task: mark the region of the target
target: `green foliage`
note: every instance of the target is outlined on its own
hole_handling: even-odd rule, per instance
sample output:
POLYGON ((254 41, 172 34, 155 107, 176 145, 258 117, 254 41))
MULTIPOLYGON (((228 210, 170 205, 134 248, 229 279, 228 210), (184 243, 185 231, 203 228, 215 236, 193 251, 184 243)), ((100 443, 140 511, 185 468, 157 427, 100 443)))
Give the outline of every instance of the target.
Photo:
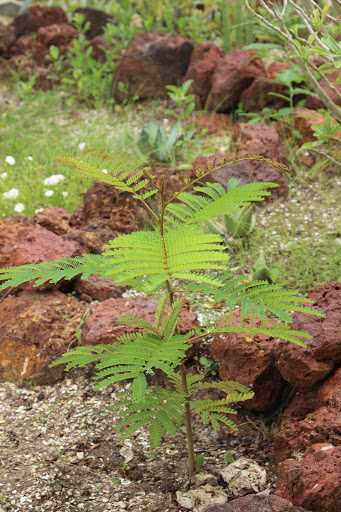
POLYGON ((101 48, 105 56, 105 61, 101 62, 93 56, 93 49, 86 37, 85 33, 90 27, 90 22, 84 23, 84 15, 76 12, 73 17, 73 24, 80 34, 78 38, 74 39, 65 56, 60 55, 58 48, 53 45, 50 48, 50 52, 48 58, 53 74, 49 77, 57 83, 60 83, 67 95, 67 102, 78 101, 92 107, 98 107, 104 103, 113 103, 111 96, 111 86, 112 76, 118 57, 117 52, 122 47, 122 43, 115 37, 117 29, 112 25, 106 25, 104 33, 104 37, 109 49, 104 46, 101 48))
POLYGON ((162 163, 167 162, 173 165, 175 164, 178 153, 188 146, 189 143, 195 134, 195 127, 193 123, 186 123, 191 115, 195 107, 194 94, 187 94, 193 80, 187 80, 182 86, 178 87, 174 85, 166 86, 169 98, 175 103, 176 109, 168 109, 165 113, 176 118, 176 123, 169 127, 169 131, 158 121, 154 119, 150 120, 147 125, 141 132, 137 142, 139 149, 144 156, 154 163, 162 163))
MULTIPOLYGON (((264 25, 279 37, 289 51, 287 56, 291 60, 295 59, 304 77, 308 87, 321 99, 328 112, 324 125, 325 126, 314 130, 318 138, 317 141, 305 147, 312 151, 327 157, 335 163, 340 164, 339 160, 330 151, 330 142, 334 135, 330 129, 330 119, 329 115, 333 117, 338 127, 341 121, 341 110, 339 104, 341 94, 329 78, 330 70, 334 68, 341 70, 341 54, 340 45, 333 36, 340 33, 339 17, 341 12, 339 3, 326 2, 322 9, 314 0, 306 0, 303 8, 298 3, 290 2, 290 8, 300 20, 294 27, 288 27, 288 21, 286 17, 289 11, 288 3, 279 9, 279 4, 271 4, 262 11, 254 8, 245 0, 245 3, 254 16, 264 25), (319 54, 325 58, 321 64, 316 64, 316 58, 319 54), (334 92, 334 99, 326 91, 326 85, 334 92), (327 144, 328 153, 323 146, 327 144)), ((340 73, 336 81, 340 82, 340 73)))
MULTIPOLYGON (((221 235, 204 233, 198 222, 214 219, 217 215, 228 214, 250 206, 253 202, 263 200, 275 183, 253 183, 240 186, 238 180, 231 180, 226 189, 220 185, 205 182, 198 186, 198 181, 219 169, 237 161, 237 156, 230 162, 223 160, 218 168, 213 164, 197 172, 197 177, 188 183, 178 192, 166 198, 163 184, 159 190, 148 168, 142 168, 142 162, 122 153, 112 154, 101 151, 90 151, 80 159, 72 157, 57 157, 56 162, 74 167, 82 173, 112 185, 119 191, 129 193, 144 205, 157 223, 158 231, 139 231, 110 240, 103 255, 90 255, 0 270, 1 290, 36 278, 35 286, 47 281, 56 282, 63 278, 70 279, 78 275, 85 279, 91 274, 113 279, 116 284, 125 284, 151 295, 165 289, 159 298, 153 323, 128 315, 119 318, 118 323, 125 324, 137 331, 121 335, 113 345, 79 346, 67 352, 51 365, 66 364, 66 370, 96 362, 98 389, 126 380, 131 380, 131 391, 114 407, 122 407, 117 428, 122 440, 142 426, 149 425, 152 447, 156 448, 165 434, 173 435, 181 429, 185 419, 188 447, 190 476, 195 470, 195 459, 191 431, 190 406, 200 416, 204 424, 211 424, 216 431, 223 423, 233 431, 238 429, 230 416, 237 413, 230 404, 251 399, 254 394, 248 387, 231 381, 203 382, 204 375, 188 375, 185 367, 186 351, 194 339, 222 332, 248 333, 252 335, 263 334, 305 346, 303 339, 310 339, 308 334, 290 328, 293 310, 323 316, 320 312, 307 306, 312 301, 268 282, 241 277, 227 271, 228 256, 221 235), (197 328, 186 334, 179 334, 178 323, 183 300, 174 298, 175 291, 172 286, 174 280, 181 280, 188 291, 210 295, 217 301, 224 301, 229 312, 205 328, 197 328), (173 389, 157 389, 149 384, 149 380, 156 370, 164 373, 173 389), (214 388, 225 394, 225 398, 217 400, 200 400, 196 394, 199 390, 214 388), (150 205, 151 198, 157 192, 161 197, 161 210, 156 214, 150 205), (255 327, 256 318, 260 319, 260 327, 255 327), (240 311, 239 320, 235 313, 237 307, 240 311)), ((261 157, 246 156, 238 160, 265 160, 261 157)), ((276 164, 265 158, 268 163, 276 164)))
POLYGON ((276 268, 271 269, 267 266, 264 255, 264 251, 262 250, 258 258, 252 268, 253 269, 252 280, 255 281, 262 281, 266 280, 271 284, 275 282, 279 274, 279 270, 276 268))

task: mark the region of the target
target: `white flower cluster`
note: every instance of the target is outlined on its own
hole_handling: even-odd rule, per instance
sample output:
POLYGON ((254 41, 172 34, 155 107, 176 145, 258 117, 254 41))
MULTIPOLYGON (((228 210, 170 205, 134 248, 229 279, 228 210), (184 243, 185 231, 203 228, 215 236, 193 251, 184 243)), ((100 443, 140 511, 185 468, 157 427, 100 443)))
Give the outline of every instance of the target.
MULTIPOLYGON (((65 179, 64 175, 60 174, 55 174, 57 175, 52 175, 49 177, 44 179, 44 185, 49 186, 53 186, 58 184, 59 182, 64 180, 65 179)), ((50 195, 52 195, 51 193, 50 195)))
POLYGON ((15 165, 16 162, 13 156, 6 156, 5 159, 5 161, 7 164, 12 166, 15 165))

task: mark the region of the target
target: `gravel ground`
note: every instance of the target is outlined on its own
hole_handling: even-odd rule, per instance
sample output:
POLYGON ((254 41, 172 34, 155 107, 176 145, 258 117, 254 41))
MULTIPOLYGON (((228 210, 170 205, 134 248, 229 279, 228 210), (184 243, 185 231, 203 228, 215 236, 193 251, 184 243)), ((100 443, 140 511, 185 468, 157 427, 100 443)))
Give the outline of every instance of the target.
MULTIPOLYGON (((79 370, 73 370, 64 381, 51 386, 28 388, 19 388, 9 382, 0 386, 1 411, 0 416, 0 511, 48 511, 121 512, 126 511, 157 512, 175 512, 186 511, 176 503, 175 491, 187 489, 185 436, 181 433, 167 440, 153 457, 149 456, 149 433, 142 429, 123 442, 119 440, 114 428, 116 419, 107 407, 115 401, 117 388, 112 387, 93 393, 91 379, 79 370), (124 460, 133 456, 129 463, 124 460)), ((260 429, 258 421, 253 420, 246 430, 233 437, 224 432, 215 433, 212 429, 195 423, 195 435, 196 451, 205 456, 203 471, 216 477, 216 485, 221 485, 217 471, 226 466, 226 451, 230 452, 235 459, 242 455, 255 459, 261 465, 269 468, 267 454, 270 442, 264 423, 260 429)), ((274 483, 269 471, 268 488, 274 483)))

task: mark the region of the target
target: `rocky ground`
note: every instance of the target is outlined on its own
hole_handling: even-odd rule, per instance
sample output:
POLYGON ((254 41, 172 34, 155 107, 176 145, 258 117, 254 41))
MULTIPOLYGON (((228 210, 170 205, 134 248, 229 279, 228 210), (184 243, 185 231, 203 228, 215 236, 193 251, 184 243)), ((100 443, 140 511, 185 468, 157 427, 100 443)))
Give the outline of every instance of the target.
MULTIPOLYGON (((124 442, 119 441, 115 428, 116 418, 108 409, 109 405, 115 402, 117 391, 114 387, 94 393, 91 380, 78 370, 69 375, 67 379, 53 386, 18 387, 10 383, 2 384, 0 390, 0 400, 3 405, 0 422, 0 442, 1 450, 0 473, 0 503, 3 511, 73 511, 77 510, 103 512, 139 511, 143 512, 162 511, 186 511, 176 501, 176 492, 199 488, 198 484, 190 485, 186 477, 186 451, 184 434, 168 437, 156 454, 150 456, 149 433, 142 429, 124 442)), ((233 486, 229 489, 218 472, 227 466, 226 454, 238 460, 242 456, 257 462, 267 472, 266 483, 254 489, 273 491, 273 474, 268 458, 270 443, 270 430, 256 418, 244 417, 249 423, 240 436, 232 436, 225 432, 217 434, 210 428, 195 424, 195 440, 197 453, 205 457, 203 468, 198 481, 200 485, 209 485, 212 501, 216 495, 235 497, 233 486)))

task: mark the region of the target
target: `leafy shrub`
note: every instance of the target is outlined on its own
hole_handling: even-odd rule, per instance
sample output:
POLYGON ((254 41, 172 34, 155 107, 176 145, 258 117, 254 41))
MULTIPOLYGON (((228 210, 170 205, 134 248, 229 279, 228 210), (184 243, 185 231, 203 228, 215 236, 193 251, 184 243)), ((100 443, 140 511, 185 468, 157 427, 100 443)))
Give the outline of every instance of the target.
MULTIPOLYGON (((229 404, 252 398, 253 392, 245 386, 231 381, 203 382, 204 375, 190 375, 185 368, 186 351, 194 340, 219 332, 232 332, 268 335, 290 341, 300 346, 306 346, 302 339, 310 339, 308 334, 290 328, 293 310, 323 316, 320 312, 307 306, 313 301, 264 280, 253 280, 227 271, 228 256, 221 235, 205 234, 199 223, 246 207, 255 201, 260 201, 270 194, 269 189, 278 186, 272 183, 255 183, 239 186, 234 182, 226 189, 220 185, 206 182, 198 187, 198 183, 215 171, 214 166, 197 171, 197 176, 168 198, 165 183, 158 188, 149 169, 142 167, 142 162, 122 153, 107 154, 103 151, 89 151, 80 159, 65 156, 56 158, 56 162, 76 168, 83 174, 114 186, 116 190, 128 193, 142 203, 157 223, 158 229, 154 231, 139 231, 110 240, 103 255, 88 255, 32 265, 25 265, 0 270, 0 290, 32 280, 36 286, 48 281, 55 283, 61 279, 73 279, 76 275, 86 279, 92 274, 113 279, 115 283, 128 285, 145 294, 159 298, 153 323, 131 316, 120 316, 118 323, 136 327, 138 332, 121 335, 113 345, 80 346, 69 351, 53 364, 66 364, 66 370, 96 362, 98 383, 96 389, 129 379, 132 383, 130 392, 121 395, 118 431, 122 440, 142 426, 149 423, 152 447, 157 447, 165 433, 173 435, 185 424, 186 428, 189 468, 190 476, 196 471, 191 419, 191 406, 205 424, 210 424, 217 430, 223 423, 234 431, 238 429, 230 416, 237 413, 229 404), (177 328, 183 303, 182 298, 175 297, 177 280, 182 280, 181 289, 213 297, 216 301, 224 301, 229 311, 205 328, 196 328, 186 334, 180 334, 177 328), (172 390, 156 388, 148 384, 148 377, 160 369, 173 386, 172 390), (200 400, 196 394, 198 390, 216 388, 225 393, 225 398, 217 400, 200 400), (158 213, 154 212, 149 203, 154 194, 160 195, 161 207, 158 213), (255 328, 255 318, 261 319, 261 327, 255 328), (240 309, 240 321, 234 314, 236 307, 240 309), (104 167, 109 170, 107 175, 101 171, 104 167)), ((223 159, 221 167, 245 160, 236 156, 230 163, 223 159)), ((259 156, 249 157, 258 160, 265 160, 259 156)))

